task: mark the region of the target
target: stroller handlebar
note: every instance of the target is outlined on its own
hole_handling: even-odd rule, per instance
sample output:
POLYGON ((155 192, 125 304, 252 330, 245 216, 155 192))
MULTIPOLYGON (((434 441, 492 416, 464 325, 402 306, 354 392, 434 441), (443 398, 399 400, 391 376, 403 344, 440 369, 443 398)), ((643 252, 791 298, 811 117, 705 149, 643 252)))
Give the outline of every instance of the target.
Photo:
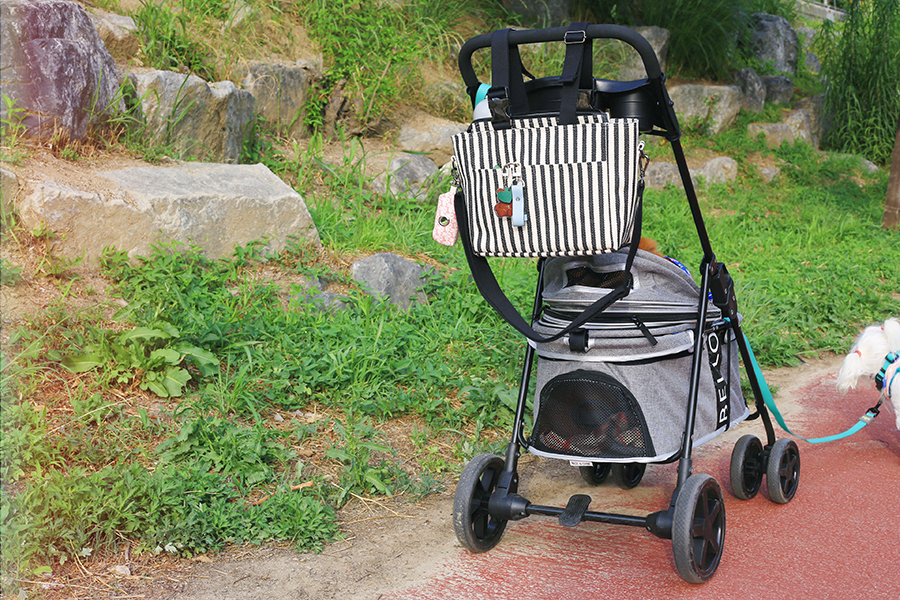
MULTIPOLYGON (((618 25, 590 25, 585 29, 586 39, 613 39, 622 41, 633 47, 641 57, 645 69, 650 80, 658 79, 662 74, 658 59, 649 42, 637 32, 627 27, 618 25)), ((477 87, 480 83, 472 65, 472 56, 477 49, 491 47, 491 34, 483 34, 470 39, 461 48, 458 61, 461 74, 467 87, 477 87)), ((510 32, 509 39, 510 44, 515 45, 559 41, 564 42, 568 27, 557 27, 544 29, 526 30, 514 30, 510 32)))

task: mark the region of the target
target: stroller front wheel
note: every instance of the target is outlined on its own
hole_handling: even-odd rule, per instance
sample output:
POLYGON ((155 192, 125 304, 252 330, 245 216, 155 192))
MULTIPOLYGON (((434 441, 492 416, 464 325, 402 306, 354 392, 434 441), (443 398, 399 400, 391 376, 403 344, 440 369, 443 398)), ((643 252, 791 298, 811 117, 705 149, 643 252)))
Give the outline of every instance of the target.
POLYGON ((673 551, 677 573, 688 583, 701 583, 709 580, 717 569, 722 555, 725 535, 725 508, 720 488, 715 479, 709 475, 697 473, 689 477, 682 486, 675 503, 672 533, 673 551))
POLYGON ((465 467, 456 488, 453 509, 453 520, 455 532, 462 546, 474 553, 486 552, 494 547, 500 541, 508 521, 491 516, 488 511, 490 497, 495 492, 500 475, 504 468, 504 461, 498 456, 491 454, 482 454, 473 458, 465 467))

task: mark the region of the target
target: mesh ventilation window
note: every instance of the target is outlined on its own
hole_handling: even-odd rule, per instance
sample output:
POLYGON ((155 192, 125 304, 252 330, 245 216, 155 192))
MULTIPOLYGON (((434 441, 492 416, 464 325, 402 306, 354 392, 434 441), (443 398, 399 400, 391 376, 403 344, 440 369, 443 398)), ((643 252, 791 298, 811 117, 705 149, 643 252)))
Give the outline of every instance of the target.
POLYGON ((530 443, 538 450, 550 453, 580 457, 607 458, 634 458, 656 456, 646 422, 636 400, 630 391, 609 375, 590 371, 578 370, 552 378, 541 390, 539 409, 530 443))
POLYGON ((597 272, 587 266, 580 266, 566 270, 566 274, 567 280, 566 287, 576 286, 584 286, 596 288, 610 289, 614 289, 622 285, 627 282, 628 274, 625 270, 609 272, 597 272))

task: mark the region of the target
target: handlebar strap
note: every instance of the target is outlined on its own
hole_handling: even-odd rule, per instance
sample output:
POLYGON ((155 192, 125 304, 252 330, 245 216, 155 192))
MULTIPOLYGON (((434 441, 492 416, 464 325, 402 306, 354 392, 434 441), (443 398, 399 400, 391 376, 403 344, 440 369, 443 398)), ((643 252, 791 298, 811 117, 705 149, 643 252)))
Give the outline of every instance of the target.
POLYGON ((593 89, 592 66, 592 43, 586 32, 588 23, 573 23, 566 32, 564 39, 566 46, 566 53, 562 73, 558 79, 563 85, 560 98, 560 104, 559 125, 565 125, 576 123, 578 94, 579 88, 588 89, 593 89))
POLYGON ((510 119, 513 114, 526 114, 529 110, 528 102, 522 75, 525 72, 517 46, 510 46, 509 39, 510 29, 493 31, 491 38, 491 54, 492 86, 487 94, 488 101, 492 116, 492 122, 495 128, 510 128, 510 119))
POLYGON ((624 269, 627 275, 625 283, 613 289, 589 306, 561 331, 549 337, 543 337, 530 326, 520 314, 505 294, 496 279, 486 258, 475 254, 472 249, 467 208, 464 196, 461 190, 455 194, 455 208, 462 242, 468 264, 477 287, 484 298, 511 326, 534 342, 543 343, 554 341, 578 329, 592 318, 620 299, 628 295, 633 285, 632 266, 639 245, 641 234, 643 181, 638 186, 638 201, 631 241, 624 269))

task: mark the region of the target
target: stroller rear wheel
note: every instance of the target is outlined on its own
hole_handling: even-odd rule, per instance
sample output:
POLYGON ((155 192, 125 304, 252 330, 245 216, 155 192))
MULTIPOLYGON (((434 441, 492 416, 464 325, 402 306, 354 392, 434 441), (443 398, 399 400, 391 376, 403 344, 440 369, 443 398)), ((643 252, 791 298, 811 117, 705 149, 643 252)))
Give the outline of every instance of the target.
POLYGON ((642 463, 629 463, 625 464, 616 464, 612 466, 612 479, 620 488, 627 489, 631 489, 637 486, 643 478, 646 468, 646 464, 642 463))
POLYGON ((735 445, 732 453, 730 467, 730 481, 733 494, 738 498, 744 500, 752 499, 760 490, 765 469, 760 457, 763 451, 762 443, 756 436, 748 434, 741 437, 735 445))
POLYGON ((464 468, 456 489, 453 510, 453 523, 458 540, 468 550, 475 553, 485 552, 493 548, 500 541, 508 521, 491 516, 488 511, 488 504, 491 496, 496 489, 499 478, 504 468, 504 460, 494 454, 482 454, 473 458, 464 468))
POLYGON ((691 583, 701 583, 710 579, 717 569, 723 552, 725 529, 725 507, 719 485, 714 478, 706 474, 697 473, 689 477, 682 486, 675 503, 672 532, 673 551, 677 571, 684 580, 691 583))
POLYGON ((600 485, 605 481, 611 472, 612 466, 610 463, 593 463, 589 466, 582 466, 578 468, 582 477, 588 484, 595 485, 600 485))
POLYGON ((784 504, 790 501, 795 494, 799 483, 800 459, 797 444, 791 439, 784 438, 776 441, 770 450, 766 472, 767 488, 771 500, 776 503, 784 504))

